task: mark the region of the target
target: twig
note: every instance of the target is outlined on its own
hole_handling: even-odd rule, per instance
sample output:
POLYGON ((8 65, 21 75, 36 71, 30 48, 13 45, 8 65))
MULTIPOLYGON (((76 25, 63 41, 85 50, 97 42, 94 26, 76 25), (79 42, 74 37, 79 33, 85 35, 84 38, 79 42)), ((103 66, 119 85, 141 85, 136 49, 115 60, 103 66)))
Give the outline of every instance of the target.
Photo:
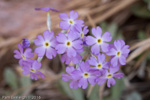
POLYGON ((99 91, 99 96, 100 100, 103 100, 103 93, 106 83, 106 81, 104 84, 100 86, 99 91))

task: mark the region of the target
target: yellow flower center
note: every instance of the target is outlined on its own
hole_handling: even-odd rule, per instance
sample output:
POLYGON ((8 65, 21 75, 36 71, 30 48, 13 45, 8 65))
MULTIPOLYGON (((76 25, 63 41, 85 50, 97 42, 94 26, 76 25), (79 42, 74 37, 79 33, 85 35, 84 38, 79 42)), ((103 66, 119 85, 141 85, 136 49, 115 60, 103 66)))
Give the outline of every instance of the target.
POLYGON ((89 75, 88 73, 84 73, 84 75, 82 75, 86 78, 90 76, 89 75))
POLYGON ((67 41, 66 44, 68 47, 71 46, 71 42, 69 41, 67 41))
POLYGON ((71 24, 74 24, 73 20, 69 20, 70 25, 71 24))
POLYGON ((82 34, 81 32, 80 37, 83 38, 84 36, 83 32, 82 34))
POLYGON ((26 60, 25 56, 23 54, 22 56, 23 60, 26 60))
POLYGON ((99 63, 97 66, 98 69, 101 69, 102 67, 101 63, 100 65, 99 63))
POLYGON ((117 53, 117 56, 120 56, 121 54, 121 52, 119 50, 117 53))
POLYGON ((45 46, 48 47, 49 45, 49 43, 47 42, 45 42, 45 46))
POLYGON ((34 69, 30 69, 31 72, 35 73, 35 70, 34 69))
POLYGON ((99 39, 97 39, 97 43, 100 44, 102 43, 102 41, 99 37, 99 39))
POLYGON ((107 78, 110 78, 114 75, 110 74, 109 74, 108 73, 107 78))

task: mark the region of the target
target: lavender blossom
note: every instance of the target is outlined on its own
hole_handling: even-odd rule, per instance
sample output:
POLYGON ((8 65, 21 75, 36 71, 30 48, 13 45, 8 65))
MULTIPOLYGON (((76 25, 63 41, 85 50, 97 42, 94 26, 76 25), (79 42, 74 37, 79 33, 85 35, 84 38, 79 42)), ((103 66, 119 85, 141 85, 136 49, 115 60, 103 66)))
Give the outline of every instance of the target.
POLYGON ((74 74, 72 76, 74 80, 79 80, 78 87, 79 85, 79 88, 83 87, 81 88, 86 89, 88 85, 89 82, 91 85, 95 85, 96 84, 96 80, 97 76, 95 75, 94 71, 89 70, 91 69, 89 63, 87 62, 81 62, 78 68, 79 69, 72 72, 74 74))
POLYGON ((47 29, 43 34, 44 38, 43 39, 42 35, 38 35, 37 37, 38 38, 34 40, 35 45, 39 46, 35 49, 35 53, 37 53, 39 57, 43 57, 45 54, 46 52, 46 57, 49 59, 51 59, 56 56, 57 53, 55 49, 56 41, 54 37, 54 32, 53 31, 49 32, 47 29))
POLYGON ((130 45, 125 45, 125 42, 122 40, 115 40, 114 43, 113 47, 112 45, 110 50, 107 54, 107 55, 112 56, 111 63, 113 66, 117 66, 118 64, 125 65, 126 63, 126 58, 128 55, 130 51, 129 46, 130 45))
POLYGON ((28 48, 30 45, 30 41, 29 40, 24 38, 22 42, 22 47, 24 48, 28 48))
POLYGON ((25 49, 24 53, 23 50, 23 49, 21 45, 22 44, 18 44, 19 52, 18 50, 14 50, 15 55, 13 56, 17 59, 19 59, 19 65, 22 66, 25 64, 23 63, 30 63, 34 61, 31 59, 34 55, 34 53, 32 53, 32 49, 30 48, 25 49))
POLYGON ((75 57, 77 54, 77 50, 81 50, 83 48, 82 45, 82 41, 77 39, 77 38, 76 34, 72 31, 70 31, 67 37, 64 33, 59 33, 57 37, 56 35, 56 39, 58 43, 55 47, 55 49, 56 49, 58 54, 68 53, 67 54, 67 56, 71 58, 71 57, 75 57))
POLYGON ((38 71, 41 67, 41 63, 37 61, 35 61, 31 64, 27 64, 22 67, 23 71, 22 73, 25 75, 26 75, 30 74, 30 78, 33 79, 38 80, 39 77, 37 76, 39 76, 43 79, 46 77, 42 74, 44 73, 42 73, 39 71, 38 71))
POLYGON ((45 7, 43 8, 36 8, 34 9, 38 11, 39 10, 46 11, 46 12, 50 11, 50 10, 55 12, 59 12, 60 11, 51 7, 45 7))
POLYGON ((107 61, 107 62, 105 62, 105 55, 104 54, 100 54, 97 56, 97 58, 93 56, 92 57, 90 57, 90 59, 88 60, 90 65, 94 66, 94 67, 92 67, 93 70, 97 71, 100 75, 103 75, 106 72, 106 69, 108 69, 109 68, 109 62, 107 61), (97 59, 98 58, 98 59, 97 59))
POLYGON ((102 36, 102 31, 100 27, 96 27, 98 28, 92 28, 92 33, 94 36, 95 37, 89 36, 87 36, 86 39, 86 44, 93 47, 91 47, 91 52, 97 55, 98 54, 100 53, 100 50, 101 48, 103 52, 108 52, 109 44, 106 42, 110 42, 112 39, 112 37, 111 37, 109 32, 105 32, 102 36))
POLYGON ((84 22, 83 20, 77 20, 78 16, 78 12, 74 12, 73 10, 69 12, 69 18, 66 13, 60 13, 59 17, 63 20, 61 21, 60 22, 59 26, 62 27, 63 30, 68 30, 70 27, 70 30, 76 30, 77 27, 82 27, 84 22))
POLYGON ((90 31, 86 28, 88 28, 88 26, 85 26, 82 30, 82 27, 79 27, 75 30, 77 30, 77 33, 78 37, 84 41, 85 41, 85 35, 90 31))
POLYGON ((71 58, 67 56, 67 53, 66 53, 62 55, 61 60, 62 62, 66 64, 70 64, 71 60, 74 64, 78 64, 82 59, 82 56, 79 54, 78 53, 75 57, 71 57, 71 58))
POLYGON ((98 85, 102 85, 103 84, 107 81, 107 87, 109 87, 110 88, 112 84, 113 87, 116 83, 115 79, 113 78, 115 78, 119 79, 123 77, 124 74, 119 72, 120 73, 116 73, 119 69, 119 67, 113 67, 115 68, 111 67, 110 66, 109 71, 107 70, 105 74, 106 75, 101 76, 95 80, 98 82, 98 85))
POLYGON ((62 80, 67 81, 65 82, 70 81, 71 81, 69 85, 71 89, 72 88, 77 89, 78 87, 78 80, 74 80, 72 77, 73 74, 71 73, 76 70, 75 69, 73 66, 69 66, 71 67, 66 67, 66 72, 69 74, 62 74, 62 80))

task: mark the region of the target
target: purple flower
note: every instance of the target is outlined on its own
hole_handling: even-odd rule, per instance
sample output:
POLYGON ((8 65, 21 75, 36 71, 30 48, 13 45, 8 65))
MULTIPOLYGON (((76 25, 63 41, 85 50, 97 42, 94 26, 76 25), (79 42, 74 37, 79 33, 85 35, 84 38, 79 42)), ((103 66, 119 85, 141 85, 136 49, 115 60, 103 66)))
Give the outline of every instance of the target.
POLYGON ((92 28, 92 33, 94 36, 95 37, 89 36, 87 36, 86 39, 86 44, 92 46, 91 48, 91 52, 97 55, 98 54, 100 53, 100 49, 102 49, 103 52, 108 52, 109 44, 105 42, 110 42, 112 39, 112 37, 111 37, 109 32, 105 32, 102 36, 102 31, 100 27, 96 27, 98 28, 92 28))
POLYGON ((70 17, 68 17, 66 13, 60 13, 59 17, 63 20, 61 21, 60 22, 59 26, 62 27, 63 30, 68 30, 70 27, 70 30, 76 30, 77 27, 82 27, 84 22, 83 20, 77 20, 78 16, 78 12, 74 12, 73 10, 69 12, 70 17))
POLYGON ((30 41, 29 40, 24 38, 22 42, 22 47, 24 48, 28 48, 30 45, 30 41))
POLYGON ((31 64, 27 64, 22 67, 23 71, 22 73, 25 75, 26 75, 30 74, 30 78, 33 79, 38 80, 38 76, 39 76, 44 79, 46 77, 39 71, 38 71, 41 67, 41 63, 37 61, 35 61, 31 64))
POLYGON ((81 88, 82 87, 84 89, 86 89, 88 85, 88 81, 91 85, 95 85, 96 84, 96 80, 97 76, 94 74, 94 72, 89 69, 91 69, 90 66, 88 62, 81 62, 78 68, 78 70, 73 71, 74 76, 73 74, 72 76, 74 80, 79 80, 78 86, 81 88))
POLYGON ((59 12, 60 11, 51 7, 45 7, 43 8, 35 8, 35 10, 39 10, 46 11, 46 12, 50 11, 50 10, 55 12, 59 12))
POLYGON ((73 75, 72 72, 75 71, 75 68, 72 66, 68 67, 66 67, 66 72, 69 74, 62 74, 62 80, 67 81, 65 82, 70 81, 71 81, 69 85, 71 89, 72 88, 77 89, 78 87, 78 80, 73 80, 72 75, 73 75))
POLYGON ((79 54, 78 53, 75 57, 71 57, 71 58, 67 56, 66 52, 65 54, 62 55, 61 60, 62 62, 66 64, 70 64, 71 60, 74 64, 78 64, 80 61, 81 59, 82 61, 82 56, 79 54))
POLYGON ((109 87, 110 88, 112 84, 113 87, 116 83, 115 79, 113 78, 115 78, 119 79, 123 77, 124 74, 119 72, 120 73, 116 73, 119 69, 119 67, 113 67, 115 68, 111 67, 108 72, 108 69, 105 74, 106 75, 101 76, 95 80, 98 82, 98 85, 102 85, 103 84, 107 81, 107 87, 109 87))
POLYGON ((114 43, 113 47, 112 45, 110 50, 107 54, 107 55, 112 56, 111 63, 113 66, 117 66, 118 64, 125 65, 126 63, 126 58, 128 55, 130 51, 129 46, 130 45, 125 45, 125 42, 122 40, 115 40, 114 43))
POLYGON ((77 50, 81 50, 83 48, 82 45, 82 41, 77 39, 76 33, 75 35, 73 31, 70 31, 67 37, 64 33, 59 33, 57 37, 56 35, 56 39, 58 43, 55 47, 55 49, 56 49, 58 54, 68 53, 67 54, 67 56, 70 57, 75 57, 77 54, 77 50))
POLYGON ((78 37, 82 39, 84 42, 85 38, 85 35, 90 31, 86 28, 88 28, 88 26, 85 26, 82 30, 82 27, 77 28, 77 33, 78 37))
POLYGON ((31 59, 34 55, 34 53, 32 53, 32 49, 30 48, 25 49, 24 53, 23 50, 23 49, 21 45, 22 44, 18 44, 19 52, 18 50, 14 50, 15 55, 13 56, 17 59, 21 59, 19 61, 19 65, 22 66, 25 64, 23 63, 30 63, 34 61, 31 59))
POLYGON ((44 38, 43 39, 42 35, 38 35, 37 37, 38 38, 34 40, 35 45, 39 46, 35 49, 35 53, 37 53, 39 57, 43 57, 45 54, 46 51, 46 57, 49 59, 51 59, 56 56, 57 53, 55 49, 56 41, 54 37, 54 33, 52 30, 50 33, 47 29, 43 34, 44 38))
POLYGON ((90 65, 94 66, 94 67, 92 67, 93 70, 98 71, 99 74, 101 75, 101 74, 104 74, 107 68, 108 69, 109 68, 109 62, 108 61, 107 62, 105 62, 105 55, 104 54, 100 54, 97 56, 97 58, 95 57, 94 56, 90 57, 89 61, 88 61, 90 65), (97 58, 98 58, 98 59, 97 58))

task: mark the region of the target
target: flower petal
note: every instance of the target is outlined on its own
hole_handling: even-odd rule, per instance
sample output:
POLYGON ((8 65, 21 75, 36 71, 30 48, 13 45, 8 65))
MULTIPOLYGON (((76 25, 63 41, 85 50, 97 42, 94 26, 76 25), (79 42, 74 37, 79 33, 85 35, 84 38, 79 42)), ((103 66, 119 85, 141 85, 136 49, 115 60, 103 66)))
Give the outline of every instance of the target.
POLYGON ((118 65, 118 57, 114 57, 111 59, 111 63, 114 67, 118 65))
POLYGON ((60 13, 59 17, 63 20, 68 20, 69 18, 66 13, 60 13))
POLYGON ((32 53, 32 49, 31 48, 27 48, 24 53, 24 56, 27 58, 32 58, 34 55, 34 53, 32 53))
POLYGON ((73 47, 76 49, 82 49, 82 43, 84 43, 80 40, 77 40, 73 42, 73 47))
POLYGON ((95 38, 91 36, 87 36, 86 39, 86 44, 91 46, 92 45, 96 43, 96 39, 95 38))
POLYGON ((77 53, 75 50, 76 49, 74 49, 71 47, 67 49, 67 56, 70 57, 75 57, 77 53))
POLYGON ((55 49, 56 49, 58 54, 62 54, 66 51, 67 47, 66 49, 65 44, 60 44, 56 45, 55 49))
POLYGON ((70 26, 70 24, 66 21, 60 21, 59 26, 64 30, 68 30, 70 26))
POLYGON ((77 89, 78 87, 78 81, 74 81, 74 80, 70 82, 69 87, 72 89, 77 89))
POLYGON ((103 43, 101 46, 103 52, 108 52, 109 50, 109 44, 107 43, 103 43))
POLYGON ((97 65, 97 61, 96 57, 93 56, 91 57, 90 58, 88 61, 90 65, 96 66, 97 65))
POLYGON ((88 83, 87 79, 81 78, 79 81, 78 86, 81 87, 83 88, 81 89, 86 89, 88 85, 88 83))
POLYGON ((95 80, 99 83, 97 84, 100 85, 104 84, 107 79, 104 77, 100 77, 95 80))
POLYGON ((92 53, 94 53, 96 55, 100 53, 100 46, 96 44, 92 46, 91 49, 92 53))
POLYGON ((37 39, 34 40, 34 44, 37 45, 43 45, 44 41, 44 37, 43 39, 42 35, 37 35, 37 39))
POLYGON ((46 30, 46 32, 45 30, 43 34, 45 41, 50 41, 53 37, 54 39, 54 32, 52 30, 50 34, 49 30, 46 30))
POLYGON ((105 55, 104 54, 100 54, 97 56, 98 58, 99 63, 103 63, 105 60, 105 55))
POLYGON ((14 53, 15 53, 14 57, 17 59, 21 59, 22 58, 21 53, 17 50, 15 50, 14 53))
POLYGON ((109 79, 108 79, 107 83, 107 87, 109 87, 110 88, 112 84, 113 87, 116 83, 117 82, 113 79, 115 78, 111 78, 109 79))
POLYGON ((64 33, 58 33, 58 36, 56 36, 56 40, 61 43, 64 43, 67 39, 67 38, 64 33))
POLYGON ((119 57, 119 62, 121 65, 125 65, 126 63, 126 59, 123 55, 119 57))
POLYGON ((110 37, 111 33, 109 32, 105 32, 102 37, 103 41, 108 42, 110 42, 112 39, 111 35, 110 37))
POLYGON ((36 70, 37 70, 41 68, 41 63, 37 61, 34 61, 32 65, 32 68, 36 70))
POLYGON ((96 83, 96 76, 90 76, 88 79, 88 80, 91 85, 95 85, 96 83))
POLYGON ((77 19, 78 17, 78 12, 76 12, 72 10, 72 11, 69 12, 70 18, 73 19, 77 19))
POLYGON ((55 58, 57 53, 56 50, 50 47, 48 48, 47 48, 46 52, 46 56, 48 59, 52 59, 54 56, 55 58))
POLYGON ((97 38, 101 38, 102 30, 98 25, 95 29, 93 26, 92 30, 92 34, 97 38))
POLYGON ((46 48, 45 50, 44 46, 39 46, 41 47, 37 47, 35 50, 35 53, 37 53, 39 57, 43 57, 45 53, 46 48))
POLYGON ((115 78, 119 79, 123 77, 125 75, 122 73, 117 73, 113 75, 115 78))
POLYGON ((23 54, 23 49, 21 45, 22 44, 18 44, 18 48, 19 48, 21 54, 23 54))
POLYGON ((45 78, 44 74, 39 71, 37 71, 36 74, 39 75, 43 80, 45 78))

